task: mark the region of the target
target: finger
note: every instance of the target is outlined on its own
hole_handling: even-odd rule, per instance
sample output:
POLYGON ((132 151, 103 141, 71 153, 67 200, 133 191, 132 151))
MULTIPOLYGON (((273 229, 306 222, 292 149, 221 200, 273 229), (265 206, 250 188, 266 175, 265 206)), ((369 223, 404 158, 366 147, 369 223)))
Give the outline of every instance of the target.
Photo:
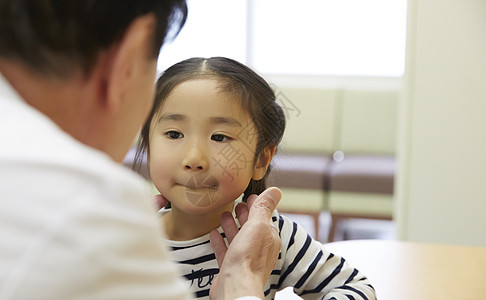
POLYGON ((230 212, 226 211, 221 216, 221 227, 222 227, 227 239, 229 244, 231 244, 231 243, 238 232, 238 228, 232 214, 230 212))
POLYGON ((240 203, 236 206, 235 210, 236 216, 238 219, 240 226, 243 226, 246 222, 248 220, 249 210, 248 205, 245 203, 240 203))
POLYGON ((255 199, 255 198, 259 197, 255 194, 250 195, 247 199, 247 204, 248 202, 249 201, 254 201, 255 199))
POLYGON ((221 235, 217 230, 214 230, 210 232, 210 244, 215 254, 218 265, 221 268, 225 255, 226 255, 227 247, 222 236, 221 235))
POLYGON ((249 197, 247 202, 249 207, 249 219, 256 218, 266 219, 270 219, 273 212, 277 206, 280 201, 282 194, 280 190, 275 187, 271 187, 264 191, 257 197, 249 197))
POLYGON ((151 199, 154 201, 154 202, 158 210, 166 206, 169 202, 167 199, 160 194, 156 195, 151 199))

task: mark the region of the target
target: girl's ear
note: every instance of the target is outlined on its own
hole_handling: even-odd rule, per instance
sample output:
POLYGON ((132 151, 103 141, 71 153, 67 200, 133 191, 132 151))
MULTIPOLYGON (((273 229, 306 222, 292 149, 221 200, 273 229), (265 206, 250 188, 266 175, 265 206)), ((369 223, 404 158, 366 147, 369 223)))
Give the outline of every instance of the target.
POLYGON ((256 163, 252 179, 256 181, 261 180, 265 175, 267 171, 268 167, 270 163, 271 162, 276 150, 276 146, 272 146, 274 147, 269 147, 264 149, 261 153, 257 159, 257 163, 256 163))

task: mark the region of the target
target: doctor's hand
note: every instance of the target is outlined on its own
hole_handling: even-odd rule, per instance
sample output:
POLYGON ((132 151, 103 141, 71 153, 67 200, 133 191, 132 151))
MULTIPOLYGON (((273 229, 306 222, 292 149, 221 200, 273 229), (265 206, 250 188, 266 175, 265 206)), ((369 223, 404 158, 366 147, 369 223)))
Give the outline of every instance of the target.
POLYGON ((167 199, 160 194, 156 195, 155 195, 152 199, 155 204, 157 209, 159 210, 166 206, 169 202, 167 199))
POLYGON ((246 296, 254 296, 264 299, 264 287, 277 261, 281 243, 277 229, 271 221, 272 214, 281 198, 281 191, 277 188, 269 188, 258 196, 251 195, 246 203, 240 203, 235 210, 238 220, 242 227, 238 230, 231 213, 225 212, 221 217, 221 225, 230 244, 228 248, 217 230, 213 230, 210 235, 210 241, 220 267, 220 272, 211 286, 210 295, 211 299, 233 299, 246 296))

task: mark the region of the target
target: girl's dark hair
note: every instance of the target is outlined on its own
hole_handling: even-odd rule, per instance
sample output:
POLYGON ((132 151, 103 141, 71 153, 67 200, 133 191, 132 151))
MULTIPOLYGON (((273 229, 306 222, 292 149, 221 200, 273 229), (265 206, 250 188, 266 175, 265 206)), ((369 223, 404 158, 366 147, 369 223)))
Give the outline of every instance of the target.
MULTIPOLYGON (((264 79, 248 67, 232 59, 221 57, 213 57, 211 58, 191 58, 178 63, 167 69, 158 79, 154 104, 147 120, 142 128, 138 144, 138 149, 135 159, 135 168, 139 167, 145 153, 149 156, 149 138, 151 121, 157 113, 170 93, 177 85, 191 79, 208 78, 217 79, 221 91, 233 94, 242 107, 251 117, 257 131, 257 144, 254 158, 255 164, 264 149, 276 147, 282 139, 286 121, 284 112, 276 100, 275 93, 264 79)), ((261 180, 256 181, 252 179, 244 192, 243 201, 251 194, 259 194, 266 189, 265 181, 270 171, 270 165, 265 175, 261 180)))
POLYGON ((131 22, 138 17, 148 14, 153 14, 157 20, 157 26, 154 32, 152 50, 150 54, 153 58, 157 57, 162 45, 167 38, 175 37, 185 22, 187 15, 187 8, 185 0, 37 0, 0 0, 0 56, 20 62, 43 74, 60 77, 64 77, 79 69, 88 74, 95 63, 100 52, 108 48, 121 38, 131 22))

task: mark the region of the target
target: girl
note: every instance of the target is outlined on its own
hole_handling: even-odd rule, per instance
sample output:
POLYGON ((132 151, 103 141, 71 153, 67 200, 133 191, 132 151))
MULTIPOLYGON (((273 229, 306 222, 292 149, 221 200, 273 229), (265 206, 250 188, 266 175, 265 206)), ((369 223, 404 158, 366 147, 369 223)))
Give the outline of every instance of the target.
MULTIPOLYGON (((161 210, 169 244, 175 261, 179 262, 185 276, 197 297, 208 298, 210 285, 219 271, 217 262, 209 242, 209 232, 219 227, 220 215, 227 211, 232 212, 237 198, 243 193, 243 202, 250 194, 259 194, 265 190, 265 180, 270 170, 270 163, 284 132, 286 115, 276 101, 274 93, 265 80, 247 67, 231 59, 220 57, 207 58, 193 58, 180 62, 166 70, 158 80, 154 106, 141 132, 138 159, 147 154, 152 181, 161 194, 170 201, 170 206, 161 210)), ((300 226, 275 211, 273 215, 274 225, 279 229, 282 245, 278 261, 266 285, 264 293, 267 299, 273 299, 278 290, 291 286, 296 294, 306 299, 375 299, 375 294, 366 277, 341 259, 325 250, 321 243, 312 239, 300 226)))

